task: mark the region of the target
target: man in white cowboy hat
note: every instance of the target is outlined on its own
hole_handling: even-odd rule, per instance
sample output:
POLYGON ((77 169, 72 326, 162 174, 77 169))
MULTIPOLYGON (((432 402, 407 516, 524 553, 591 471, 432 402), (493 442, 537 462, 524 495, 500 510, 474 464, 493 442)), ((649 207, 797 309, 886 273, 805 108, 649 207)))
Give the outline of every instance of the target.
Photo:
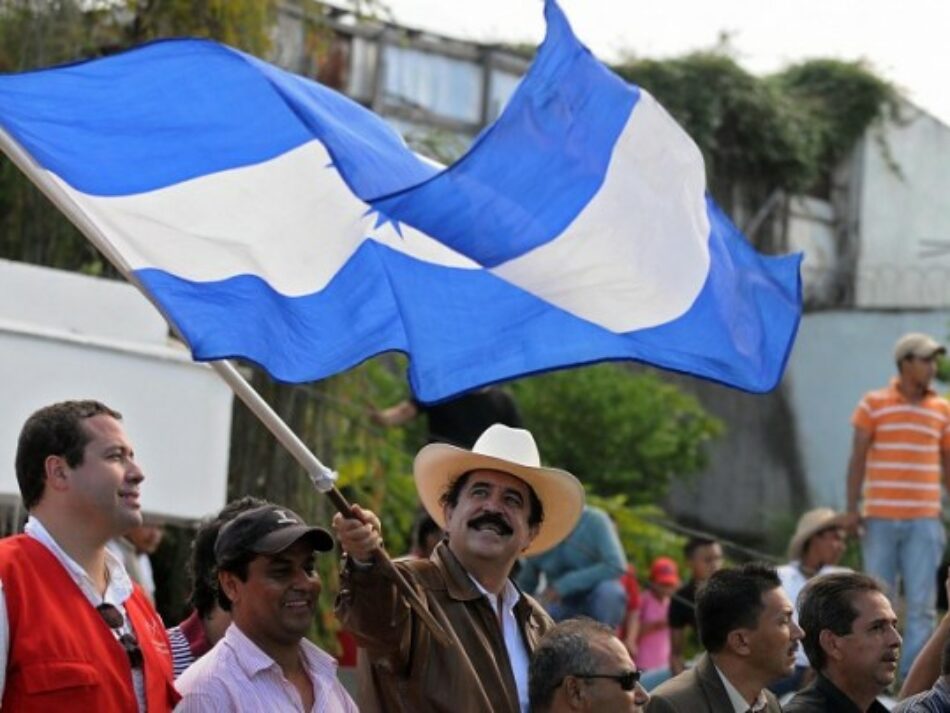
MULTIPOLYGON (((809 580, 817 576, 840 572, 849 572, 849 569, 837 566, 846 549, 847 533, 844 524, 847 516, 825 506, 803 513, 788 546, 789 563, 777 568, 783 590, 796 608, 793 617, 798 622, 797 598, 809 580)), ((796 652, 795 670, 792 675, 771 685, 770 690, 780 696, 800 688, 809 682, 809 662, 801 646, 796 652)))
POLYGON ((584 492, 578 480, 565 471, 541 467, 538 449, 530 432, 495 424, 483 433, 470 451, 443 444, 431 444, 422 449, 413 463, 416 485, 423 506, 447 534, 428 560, 398 560, 396 566, 421 595, 430 611, 448 632, 450 643, 438 641, 417 617, 374 559, 382 541, 379 520, 373 513, 354 506, 355 520, 335 516, 333 525, 345 553, 336 613, 345 628, 353 632, 361 648, 359 705, 362 711, 431 711, 516 713, 528 709, 528 660, 540 637, 552 626, 552 621, 536 601, 520 592, 509 578, 519 556, 541 552, 554 546, 574 528, 583 507, 584 492))

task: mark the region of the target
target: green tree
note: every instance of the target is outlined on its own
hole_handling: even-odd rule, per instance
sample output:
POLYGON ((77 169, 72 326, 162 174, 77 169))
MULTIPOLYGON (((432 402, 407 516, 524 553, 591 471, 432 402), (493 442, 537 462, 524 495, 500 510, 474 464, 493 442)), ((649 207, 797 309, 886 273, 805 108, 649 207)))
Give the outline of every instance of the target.
POLYGON ((706 462, 705 446, 722 431, 722 424, 703 410, 696 399, 651 372, 640 372, 615 364, 603 364, 541 375, 515 382, 514 391, 528 428, 535 434, 546 462, 565 468, 579 477, 589 490, 600 495, 623 494, 633 504, 656 504, 665 495, 672 478, 698 472, 706 462))

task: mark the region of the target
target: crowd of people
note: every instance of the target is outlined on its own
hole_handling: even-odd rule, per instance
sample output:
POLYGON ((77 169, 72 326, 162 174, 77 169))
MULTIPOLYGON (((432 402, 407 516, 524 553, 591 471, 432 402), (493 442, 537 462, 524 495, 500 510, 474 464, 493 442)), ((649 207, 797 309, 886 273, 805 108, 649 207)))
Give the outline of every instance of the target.
POLYGON ((721 544, 709 536, 692 536, 682 552, 690 576, 683 583, 674 552, 654 559, 640 584, 607 513, 586 504, 583 486, 571 473, 543 465, 533 434, 515 425, 491 423, 468 445, 435 439, 414 458, 413 474, 424 517, 416 523, 412 555, 391 562, 382 552, 383 530, 378 514, 354 504, 348 516, 334 515, 331 530, 309 524, 288 507, 245 496, 199 526, 190 552, 191 614, 167 629, 154 608, 147 557, 161 539, 160 523, 142 521, 142 473, 118 412, 97 401, 67 401, 43 407, 24 423, 17 445, 15 472, 28 519, 23 532, 0 541, 0 708, 11 711, 397 711, 508 712, 617 711, 742 713, 888 710, 879 699, 885 692, 902 699, 894 711, 950 711, 950 615, 935 623, 936 571, 944 549, 939 488, 950 479, 950 407, 929 388, 942 346, 923 334, 902 337, 894 350, 899 375, 891 385, 864 397, 856 410, 846 512, 819 507, 802 515, 788 545, 788 562, 780 566, 759 561, 727 566, 721 544), (341 552, 339 589, 332 607, 340 626, 357 649, 358 690, 342 685, 336 659, 308 640, 322 588, 315 558, 336 556, 341 552), (865 572, 840 567, 849 535, 861 536, 865 572), (894 612, 903 602, 904 621, 894 612))

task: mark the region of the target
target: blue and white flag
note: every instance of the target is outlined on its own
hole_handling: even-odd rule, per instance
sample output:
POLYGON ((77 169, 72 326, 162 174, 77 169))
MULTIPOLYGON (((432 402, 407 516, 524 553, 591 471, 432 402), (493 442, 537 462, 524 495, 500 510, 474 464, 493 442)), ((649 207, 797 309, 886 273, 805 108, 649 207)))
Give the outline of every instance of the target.
POLYGON ((400 350, 410 355, 409 377, 417 398, 432 402, 475 387, 533 372, 611 359, 634 359, 757 392, 771 390, 781 377, 801 316, 799 257, 760 257, 706 194, 703 160, 695 144, 648 94, 613 75, 577 41, 555 1, 546 0, 547 37, 507 109, 463 158, 445 170, 417 158, 379 117, 329 89, 217 43, 199 40, 164 40, 109 58, 0 78, 0 125, 33 159, 32 179, 52 185, 68 214, 81 214, 103 249, 119 258, 180 331, 198 361, 238 357, 257 363, 278 380, 300 382, 331 376, 383 351, 400 350))

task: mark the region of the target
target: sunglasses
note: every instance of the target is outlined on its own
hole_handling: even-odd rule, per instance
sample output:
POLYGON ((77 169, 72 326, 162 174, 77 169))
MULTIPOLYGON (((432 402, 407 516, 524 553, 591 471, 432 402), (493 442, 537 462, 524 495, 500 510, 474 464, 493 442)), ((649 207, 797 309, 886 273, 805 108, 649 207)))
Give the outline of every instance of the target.
MULTIPOLYGON (((143 654, 136 637, 131 633, 121 633, 117 639, 127 654, 132 669, 143 668, 143 654)), ((124 627, 125 623, 122 613, 112 604, 104 603, 96 607, 101 617, 110 628, 118 632, 124 627)))
POLYGON ((635 671, 628 671, 618 674, 572 674, 575 678, 584 679, 596 679, 600 678, 613 680, 619 683, 622 689, 626 691, 633 691, 641 678, 641 671, 637 670, 635 671))

